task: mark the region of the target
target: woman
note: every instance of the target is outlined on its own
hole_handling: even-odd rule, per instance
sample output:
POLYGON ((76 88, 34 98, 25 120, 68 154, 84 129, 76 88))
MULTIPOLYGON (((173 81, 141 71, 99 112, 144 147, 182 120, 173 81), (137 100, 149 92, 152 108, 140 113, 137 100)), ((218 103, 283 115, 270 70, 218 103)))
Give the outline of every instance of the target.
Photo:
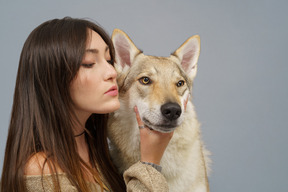
MULTIPOLYGON (((139 162, 129 168, 124 174, 125 183, 110 160, 107 141, 107 114, 120 108, 116 79, 117 75, 113 67, 114 57, 114 49, 109 37, 102 28, 87 20, 65 18, 63 19, 56 19, 45 22, 32 31, 25 43, 21 54, 17 77, 13 104, 2 175, 1 186, 1 191, 84 191, 140 191, 167 190, 167 184, 163 176, 152 166, 139 162)), ((163 134, 153 131, 153 134, 148 134, 149 128, 140 129, 141 141, 141 160, 154 164, 159 163, 172 134, 163 134)), ((140 127, 143 124, 135 107, 136 116, 140 127)))

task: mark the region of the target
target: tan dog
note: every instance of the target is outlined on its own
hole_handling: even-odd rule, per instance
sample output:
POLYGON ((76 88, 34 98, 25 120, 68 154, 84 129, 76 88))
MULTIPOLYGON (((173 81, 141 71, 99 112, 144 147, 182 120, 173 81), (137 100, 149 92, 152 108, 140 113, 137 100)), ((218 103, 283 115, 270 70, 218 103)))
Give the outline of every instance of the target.
POLYGON ((111 154, 113 160, 121 173, 140 159, 139 142, 140 144, 139 130, 133 109, 137 105, 141 117, 144 123, 151 128, 157 131, 164 132, 175 132, 161 160, 162 172, 168 182, 170 191, 173 192, 204 192, 209 191, 207 175, 207 164, 209 163, 208 152, 204 148, 201 139, 199 125, 193 105, 189 97, 192 90, 192 86, 197 70, 197 63, 200 51, 200 40, 199 36, 194 36, 185 41, 170 57, 160 57, 144 55, 133 43, 129 37, 121 30, 115 29, 113 33, 112 38, 115 47, 116 55, 116 62, 115 67, 118 73, 119 98, 121 103, 121 108, 109 116, 109 124, 108 133, 111 144, 111 154), (184 103, 188 100, 186 110, 184 103))

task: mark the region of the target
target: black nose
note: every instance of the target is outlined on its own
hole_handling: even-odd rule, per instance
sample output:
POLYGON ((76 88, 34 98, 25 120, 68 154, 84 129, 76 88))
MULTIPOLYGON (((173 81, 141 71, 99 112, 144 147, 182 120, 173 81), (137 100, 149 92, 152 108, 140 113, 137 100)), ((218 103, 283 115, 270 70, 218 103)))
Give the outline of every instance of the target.
POLYGON ((163 116, 172 121, 173 120, 175 120, 180 117, 182 110, 181 112, 181 107, 176 103, 167 103, 161 106, 161 112, 163 116))

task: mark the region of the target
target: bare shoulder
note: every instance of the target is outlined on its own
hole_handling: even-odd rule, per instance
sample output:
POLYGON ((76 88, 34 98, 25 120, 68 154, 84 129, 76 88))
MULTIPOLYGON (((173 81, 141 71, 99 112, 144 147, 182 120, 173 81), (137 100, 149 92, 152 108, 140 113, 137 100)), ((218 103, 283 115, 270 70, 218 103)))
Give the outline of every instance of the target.
MULTIPOLYGON (((46 174, 52 174, 53 172, 49 167, 47 162, 46 160, 46 156, 42 151, 31 156, 27 162, 25 166, 25 175, 29 176, 36 175, 42 175, 43 172, 44 176, 46 174)), ((56 171, 59 173, 63 172, 56 164, 56 171)))

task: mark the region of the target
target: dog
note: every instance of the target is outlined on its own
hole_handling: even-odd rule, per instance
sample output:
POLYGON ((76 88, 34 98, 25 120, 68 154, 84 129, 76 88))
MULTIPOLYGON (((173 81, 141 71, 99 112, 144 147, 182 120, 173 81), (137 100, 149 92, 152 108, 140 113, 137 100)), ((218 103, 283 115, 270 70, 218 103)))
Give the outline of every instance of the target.
POLYGON ((168 145, 161 160, 162 172, 168 183, 170 192, 205 192, 209 191, 208 174, 210 160, 209 153, 205 148, 201 139, 200 127, 193 104, 191 100, 193 81, 197 72, 197 64, 200 51, 200 37, 196 35, 189 38, 173 53, 168 57, 161 57, 146 55, 138 49, 126 33, 119 29, 115 29, 112 35, 112 39, 115 50, 116 59, 115 68, 118 74, 117 79, 119 90, 120 109, 109 115, 108 124, 108 137, 110 141, 111 153, 112 160, 120 172, 122 173, 133 164, 140 160, 140 139, 138 126, 133 109, 137 105, 140 116, 145 125, 156 131, 163 132, 169 132, 174 131, 173 136, 168 145))

